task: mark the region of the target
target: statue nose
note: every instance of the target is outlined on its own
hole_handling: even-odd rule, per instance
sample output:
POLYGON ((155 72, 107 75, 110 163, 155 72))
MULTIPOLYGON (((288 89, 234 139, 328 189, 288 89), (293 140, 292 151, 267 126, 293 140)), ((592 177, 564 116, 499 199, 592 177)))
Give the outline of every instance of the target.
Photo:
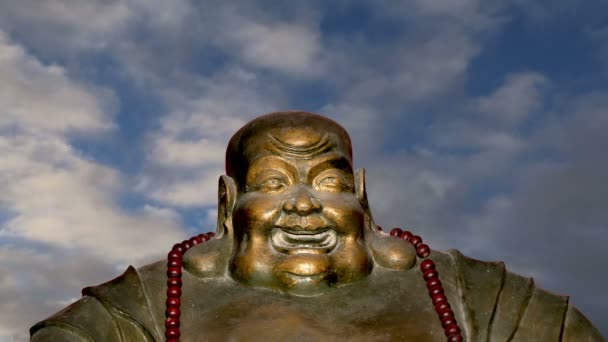
POLYGON ((320 211, 322 208, 321 202, 306 189, 299 189, 294 195, 286 200, 283 205, 283 210, 290 213, 296 213, 300 215, 306 215, 316 211, 320 211))

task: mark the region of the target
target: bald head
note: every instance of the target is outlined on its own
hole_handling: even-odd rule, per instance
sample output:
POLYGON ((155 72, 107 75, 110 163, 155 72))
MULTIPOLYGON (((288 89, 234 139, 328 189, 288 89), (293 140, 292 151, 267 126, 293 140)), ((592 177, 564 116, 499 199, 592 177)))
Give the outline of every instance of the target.
POLYGON ((251 285, 274 288, 300 295, 317 294, 337 285, 350 283, 369 275, 373 267, 370 250, 376 263, 393 268, 411 267, 415 262, 415 252, 409 243, 382 235, 375 229, 367 203, 363 171, 353 172, 351 141, 344 128, 332 120, 315 114, 298 111, 272 113, 256 118, 238 131, 230 140, 226 154, 226 176, 220 183, 218 219, 227 232, 232 231, 235 251, 231 253, 230 273, 233 278, 251 285), (386 239, 391 245, 384 251, 386 239))
POLYGON ((288 158, 309 159, 327 152, 332 151, 341 154, 352 163, 352 149, 350 139, 345 129, 333 120, 316 114, 300 111, 285 111, 271 113, 258 117, 247 124, 234 134, 229 143, 226 152, 226 173, 237 181, 237 184, 241 184, 251 162, 261 157, 273 154, 288 158))

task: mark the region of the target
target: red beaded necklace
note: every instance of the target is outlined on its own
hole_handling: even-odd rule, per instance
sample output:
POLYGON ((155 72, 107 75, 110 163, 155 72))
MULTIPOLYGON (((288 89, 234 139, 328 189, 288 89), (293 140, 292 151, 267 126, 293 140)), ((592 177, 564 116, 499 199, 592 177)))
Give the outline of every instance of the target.
MULTIPOLYGON (((390 235, 406 240, 415 247, 418 258, 426 259, 420 265, 432 302, 442 324, 448 342, 463 342, 463 337, 443 288, 434 262, 427 258, 430 254, 430 246, 423 244, 421 236, 414 235, 409 231, 403 231, 399 228, 394 228, 390 231, 390 235)), ((167 342, 178 342, 180 337, 180 318, 181 314, 180 307, 181 303, 182 271, 182 257, 192 247, 212 238, 216 234, 211 233, 201 234, 174 245, 168 255, 167 268, 167 293, 165 317, 165 336, 167 342)), ((378 230, 382 231, 381 227, 377 226, 378 230)))

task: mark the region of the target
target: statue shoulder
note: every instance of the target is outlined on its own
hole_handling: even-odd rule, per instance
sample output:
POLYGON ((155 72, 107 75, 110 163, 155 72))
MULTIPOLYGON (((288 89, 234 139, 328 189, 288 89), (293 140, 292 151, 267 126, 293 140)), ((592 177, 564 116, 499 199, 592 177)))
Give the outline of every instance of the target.
POLYGON ((88 296, 84 296, 79 300, 43 321, 36 324, 30 328, 31 341, 55 341, 59 340, 72 341, 93 341, 106 339, 120 341, 118 328, 115 325, 113 317, 106 307, 98 299, 88 296))
POLYGON ((602 336, 599 331, 576 307, 569 305, 566 313, 564 325, 563 337, 563 341, 599 342, 606 341, 602 336))
MULTIPOLYGON (((465 256, 456 250, 450 250, 446 253, 437 252, 432 255, 437 264, 440 275, 445 274, 447 282, 446 289, 454 297, 458 298, 456 308, 463 318, 463 329, 470 340, 523 341, 537 340, 558 341, 570 331, 575 335, 580 331, 590 336, 599 336, 598 332, 581 313, 569 304, 569 297, 557 295, 537 287, 532 278, 519 275, 507 270, 503 262, 487 262, 465 256)), ((598 339, 589 339, 589 341, 602 341, 601 337, 598 339)))
POLYGON ((86 288, 82 291, 83 297, 58 313, 35 325, 30 329, 31 341, 54 341, 58 340, 75 341, 117 341, 128 340, 149 341, 160 340, 159 331, 150 311, 148 297, 140 276, 140 271, 149 272, 154 269, 162 270, 162 261, 137 270, 131 266, 120 276, 110 281, 100 285, 86 288))

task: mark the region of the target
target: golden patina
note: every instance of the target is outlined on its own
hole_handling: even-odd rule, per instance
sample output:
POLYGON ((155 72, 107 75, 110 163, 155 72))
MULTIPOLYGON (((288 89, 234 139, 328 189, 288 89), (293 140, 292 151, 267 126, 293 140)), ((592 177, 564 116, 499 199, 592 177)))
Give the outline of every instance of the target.
MULTIPOLYGON (((226 154, 226 175, 219 177, 218 220, 215 238, 189 250, 184 257, 181 328, 182 341, 445 341, 443 330, 429 298, 413 247, 408 243, 377 231, 367 199, 364 170, 353 170, 351 141, 343 127, 326 118, 306 112, 291 111, 267 114, 252 121, 239 130, 229 142, 226 154)), ((557 296, 536 287, 531 279, 507 272, 502 262, 483 262, 465 257, 455 250, 445 253, 433 251, 430 257, 436 264, 448 298, 466 341, 602 341, 600 334, 585 317, 562 296, 557 296)), ((32 341, 164 341, 165 262, 161 261, 138 269, 130 268, 121 276, 105 284, 85 289, 83 299, 31 328, 32 341)))

